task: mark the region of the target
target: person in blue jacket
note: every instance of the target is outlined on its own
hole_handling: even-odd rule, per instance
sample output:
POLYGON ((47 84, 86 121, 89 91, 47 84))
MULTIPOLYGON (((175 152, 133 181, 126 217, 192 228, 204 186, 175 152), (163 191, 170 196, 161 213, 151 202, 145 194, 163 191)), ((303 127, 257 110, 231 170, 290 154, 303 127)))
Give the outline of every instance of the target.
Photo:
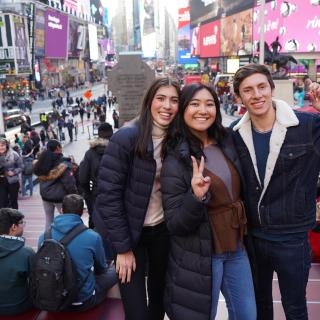
MULTIPOLYGON (((67 246, 72 260, 74 263, 79 276, 78 283, 80 289, 78 299, 69 308, 70 311, 82 311, 87 310, 101 303, 107 297, 107 292, 117 281, 114 265, 109 266, 107 265, 101 236, 89 228, 74 238, 67 246)), ((51 235, 53 239, 60 240, 74 228, 83 223, 81 216, 83 212, 84 202, 82 196, 75 194, 71 194, 64 197, 62 205, 62 214, 56 217, 51 225, 51 235)), ((39 237, 38 246, 40 248, 44 238, 44 233, 39 237)))

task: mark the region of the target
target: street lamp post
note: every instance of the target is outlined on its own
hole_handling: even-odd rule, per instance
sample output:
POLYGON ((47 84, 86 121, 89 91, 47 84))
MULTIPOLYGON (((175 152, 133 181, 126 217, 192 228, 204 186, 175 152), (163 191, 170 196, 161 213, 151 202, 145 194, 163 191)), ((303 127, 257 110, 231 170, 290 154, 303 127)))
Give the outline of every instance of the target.
POLYGON ((265 4, 265 0, 260 0, 260 25, 259 50, 259 62, 260 64, 264 64, 264 20, 265 4))

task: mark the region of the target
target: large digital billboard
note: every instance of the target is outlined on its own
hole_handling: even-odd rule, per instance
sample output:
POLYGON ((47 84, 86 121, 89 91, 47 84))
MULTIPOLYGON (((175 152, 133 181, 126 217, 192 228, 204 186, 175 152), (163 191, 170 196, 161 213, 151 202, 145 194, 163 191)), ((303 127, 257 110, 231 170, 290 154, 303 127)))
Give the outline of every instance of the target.
POLYGON ((45 54, 45 10, 42 10, 38 8, 36 8, 35 13, 35 56, 38 57, 43 57, 45 54))
POLYGON ((210 23, 206 24, 200 26, 200 57, 202 58, 213 57, 219 57, 220 55, 220 20, 218 20, 210 23))
POLYGON ((156 51, 156 40, 154 8, 154 0, 140 0, 139 3, 140 20, 141 40, 142 49, 144 57, 155 57, 156 51))
POLYGON ((228 16, 247 9, 252 8, 254 4, 254 0, 245 0, 247 1, 239 0, 190 0, 190 4, 191 24, 193 26, 197 25, 199 22, 203 22, 209 19, 219 19, 222 17, 228 16))
POLYGON ((178 63, 181 64, 197 64, 198 61, 197 58, 193 58, 191 57, 190 48, 191 43, 190 42, 190 12, 189 7, 185 7, 187 8, 179 8, 178 27, 178 63))
POLYGON ((15 16, 13 17, 15 32, 15 44, 16 58, 17 72, 18 74, 31 73, 31 62, 30 62, 29 45, 27 29, 26 21, 23 17, 19 16, 15 16))
POLYGON ((99 52, 97 34, 97 28, 96 26, 92 24, 88 24, 89 39, 90 57, 91 60, 96 61, 99 59, 99 52))
POLYGON ((252 54, 252 11, 253 10, 249 9, 227 17, 221 19, 221 34, 220 38, 221 48, 221 56, 228 56, 235 55, 239 56, 244 55, 248 55, 252 54))
POLYGON ((65 15, 51 9, 47 9, 45 16, 46 26, 45 34, 46 32, 45 41, 45 56, 48 58, 67 58, 68 22, 68 17, 65 15))
MULTIPOLYGON (((266 4, 264 23, 264 40, 269 46, 275 41, 276 37, 279 37, 281 52, 311 52, 320 51, 320 2, 311 0, 291 0, 287 1, 280 0, 276 1, 272 1, 266 4)), ((253 19, 253 38, 255 45, 259 42, 260 36, 260 6, 254 8, 253 19)))

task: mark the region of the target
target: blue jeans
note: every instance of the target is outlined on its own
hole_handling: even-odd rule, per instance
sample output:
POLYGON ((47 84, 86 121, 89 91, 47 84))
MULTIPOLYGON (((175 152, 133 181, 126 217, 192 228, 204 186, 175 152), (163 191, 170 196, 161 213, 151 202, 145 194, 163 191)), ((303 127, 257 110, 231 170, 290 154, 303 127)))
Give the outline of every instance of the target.
POLYGON ((300 239, 287 241, 270 241, 254 237, 253 240, 256 268, 256 293, 258 316, 259 320, 273 320, 273 309, 272 286, 274 272, 277 273, 282 303, 287 320, 308 320, 306 300, 306 290, 311 262, 311 250, 308 239, 306 234, 304 239, 300 239))
POLYGON ((33 193, 33 184, 32 175, 28 176, 22 175, 22 183, 21 188, 22 196, 25 196, 27 194, 26 189, 26 183, 28 180, 29 189, 30 193, 30 197, 33 193))
POLYGON ((229 252, 221 254, 214 254, 212 258, 212 300, 211 315, 210 319, 214 320, 216 315, 220 290, 225 298, 229 316, 228 320, 256 320, 256 306, 253 282, 249 261, 245 250, 239 247, 236 252, 229 252))

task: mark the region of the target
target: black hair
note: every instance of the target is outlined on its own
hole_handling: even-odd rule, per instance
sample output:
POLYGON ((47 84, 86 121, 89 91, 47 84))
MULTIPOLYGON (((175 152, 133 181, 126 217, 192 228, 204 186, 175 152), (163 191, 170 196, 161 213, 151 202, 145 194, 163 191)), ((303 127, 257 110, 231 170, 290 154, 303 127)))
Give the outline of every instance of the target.
POLYGON ((138 135, 136 147, 134 152, 141 158, 147 158, 147 150, 149 139, 151 138, 152 132, 153 122, 152 118, 151 109, 152 102, 158 90, 162 87, 168 86, 172 86, 176 89, 178 98, 180 97, 180 86, 178 82, 168 77, 164 78, 158 78, 155 80, 153 82, 147 90, 142 103, 140 114, 138 120, 138 135))
POLYGON ((15 209, 9 208, 1 208, 0 211, 0 235, 8 235, 10 231, 11 226, 14 224, 14 225, 18 225, 21 220, 23 220, 24 216, 21 212, 15 209))
POLYGON ((98 128, 98 137, 105 139, 110 139, 113 133, 113 129, 111 125, 109 123, 105 122, 101 124, 100 125, 98 128))
POLYGON ((203 154, 203 144, 201 140, 193 134, 184 121, 184 114, 186 109, 197 92, 204 89, 208 91, 212 95, 216 109, 216 117, 214 122, 207 130, 209 137, 214 139, 221 146, 222 139, 226 133, 226 129, 222 126, 222 119, 219 100, 216 93, 212 87, 202 83, 193 83, 184 87, 181 94, 179 105, 179 110, 178 115, 169 127, 167 135, 164 142, 166 146, 162 153, 162 157, 165 156, 169 149, 174 149, 181 141, 186 140, 189 146, 191 155, 192 155, 199 159, 203 154))
POLYGON ((61 158, 63 156, 60 154, 56 154, 54 153, 59 146, 61 149, 61 145, 59 141, 55 139, 50 139, 47 143, 47 150, 44 151, 40 153, 37 160, 34 165, 34 173, 39 176, 47 175, 52 168, 56 165, 57 159, 61 158))
POLYGON ((56 150, 59 146, 61 149, 61 144, 58 140, 54 139, 50 139, 47 143, 47 150, 50 150, 52 152, 56 151, 56 150))
POLYGON ((69 194, 64 197, 62 204, 62 209, 63 213, 69 214, 67 213, 77 214, 81 216, 83 212, 84 204, 83 197, 77 194, 69 194))

